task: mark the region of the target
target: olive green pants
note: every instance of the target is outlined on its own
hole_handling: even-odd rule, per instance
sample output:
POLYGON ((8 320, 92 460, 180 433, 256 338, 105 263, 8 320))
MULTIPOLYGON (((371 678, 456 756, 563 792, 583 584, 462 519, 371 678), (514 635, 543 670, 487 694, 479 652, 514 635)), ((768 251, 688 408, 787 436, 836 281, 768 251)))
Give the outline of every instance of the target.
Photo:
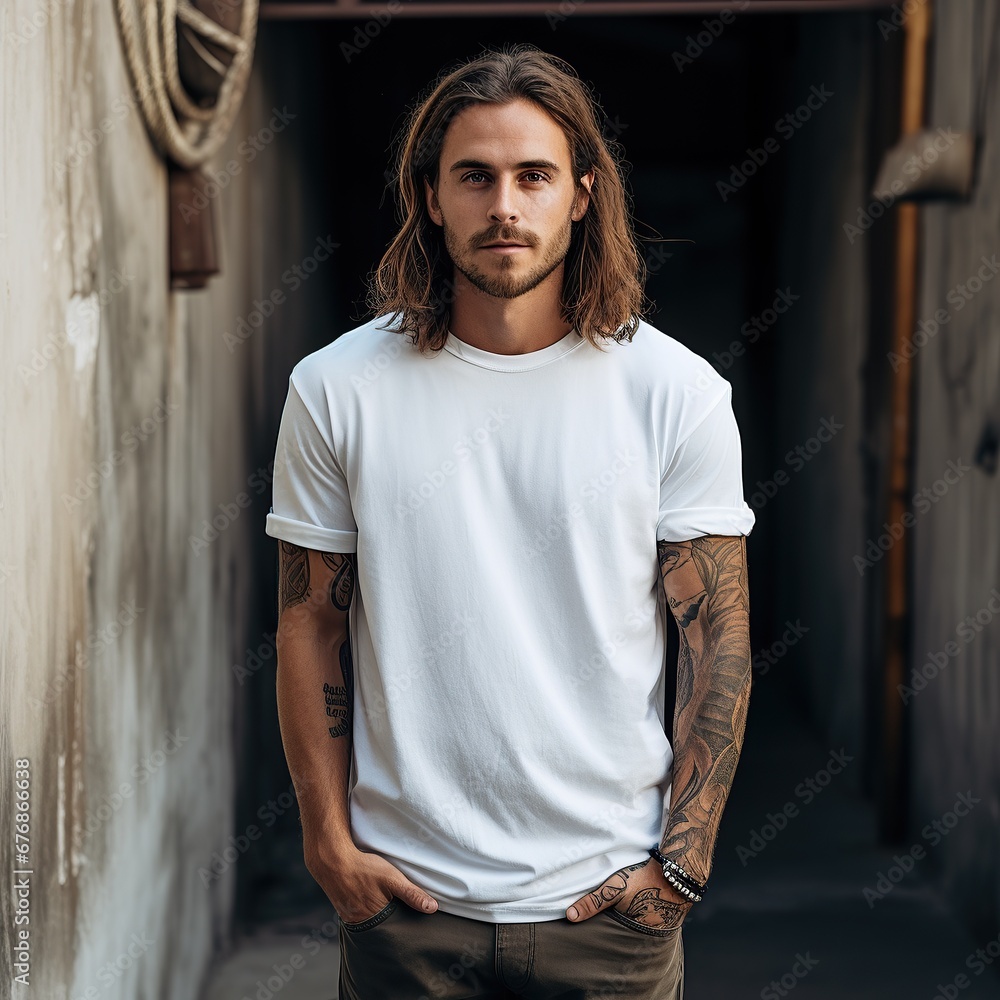
POLYGON ((465 918, 439 910, 431 914, 420 913, 394 897, 383 909, 362 923, 341 924, 338 932, 341 951, 339 1000, 415 1000, 485 998, 492 1000, 593 1000, 600 997, 620 996, 636 1000, 683 1000, 683 929, 667 930, 645 927, 615 910, 605 910, 578 924, 565 918, 529 923, 496 923, 465 918))

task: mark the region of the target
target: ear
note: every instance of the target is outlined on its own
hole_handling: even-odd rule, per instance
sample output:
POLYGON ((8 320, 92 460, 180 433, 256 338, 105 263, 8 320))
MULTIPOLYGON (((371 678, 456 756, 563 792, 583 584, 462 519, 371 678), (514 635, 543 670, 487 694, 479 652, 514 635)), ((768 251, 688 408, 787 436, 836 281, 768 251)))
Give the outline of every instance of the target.
POLYGON ((439 226, 442 226, 443 222, 441 211, 435 189, 431 185, 427 176, 424 174, 425 198, 428 213, 433 222, 439 226))
POLYGON ((594 171, 591 170, 580 177, 580 184, 574 202, 572 217, 572 221, 577 222, 581 220, 586 213, 589 205, 590 198, 590 194, 594 179, 594 171))

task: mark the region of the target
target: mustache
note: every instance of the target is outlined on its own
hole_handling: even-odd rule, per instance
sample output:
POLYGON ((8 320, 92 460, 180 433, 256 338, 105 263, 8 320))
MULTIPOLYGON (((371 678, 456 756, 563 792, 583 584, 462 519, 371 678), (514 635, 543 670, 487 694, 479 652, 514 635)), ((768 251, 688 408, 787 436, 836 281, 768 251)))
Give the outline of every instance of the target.
POLYGON ((472 237, 470 243, 474 250, 497 242, 513 242, 522 244, 529 247, 536 247, 539 241, 536 235, 530 232, 511 225, 500 224, 492 227, 487 230, 472 237))

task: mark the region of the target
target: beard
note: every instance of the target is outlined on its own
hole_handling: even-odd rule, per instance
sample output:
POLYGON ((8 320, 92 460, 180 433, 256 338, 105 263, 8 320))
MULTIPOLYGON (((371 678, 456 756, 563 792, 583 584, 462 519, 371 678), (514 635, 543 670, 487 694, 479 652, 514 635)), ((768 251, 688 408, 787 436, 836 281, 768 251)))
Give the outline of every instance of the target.
POLYGON ((565 260, 570 248, 572 232, 572 217, 568 216, 564 225, 545 247, 540 262, 526 273, 513 273, 520 266, 516 255, 499 255, 496 261, 497 270, 485 271, 476 264, 475 256, 479 248, 496 241, 519 242, 536 249, 541 243, 536 235, 512 226, 496 225, 462 243, 442 216, 442 224, 445 246, 456 269, 461 272, 474 287, 493 298, 515 299, 534 289, 549 277, 565 260))

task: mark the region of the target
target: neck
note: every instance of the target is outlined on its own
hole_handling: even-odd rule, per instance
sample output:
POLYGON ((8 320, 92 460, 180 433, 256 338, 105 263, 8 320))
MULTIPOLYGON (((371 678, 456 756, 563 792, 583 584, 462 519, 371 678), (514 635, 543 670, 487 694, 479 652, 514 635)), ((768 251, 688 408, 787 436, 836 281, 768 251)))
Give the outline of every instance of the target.
POLYGON ((456 269, 454 273, 454 301, 451 308, 450 329, 455 336, 474 347, 497 354, 523 354, 543 349, 566 336, 572 328, 571 324, 562 319, 560 306, 564 267, 561 263, 546 279, 529 292, 514 299, 496 298, 481 291, 456 269))

